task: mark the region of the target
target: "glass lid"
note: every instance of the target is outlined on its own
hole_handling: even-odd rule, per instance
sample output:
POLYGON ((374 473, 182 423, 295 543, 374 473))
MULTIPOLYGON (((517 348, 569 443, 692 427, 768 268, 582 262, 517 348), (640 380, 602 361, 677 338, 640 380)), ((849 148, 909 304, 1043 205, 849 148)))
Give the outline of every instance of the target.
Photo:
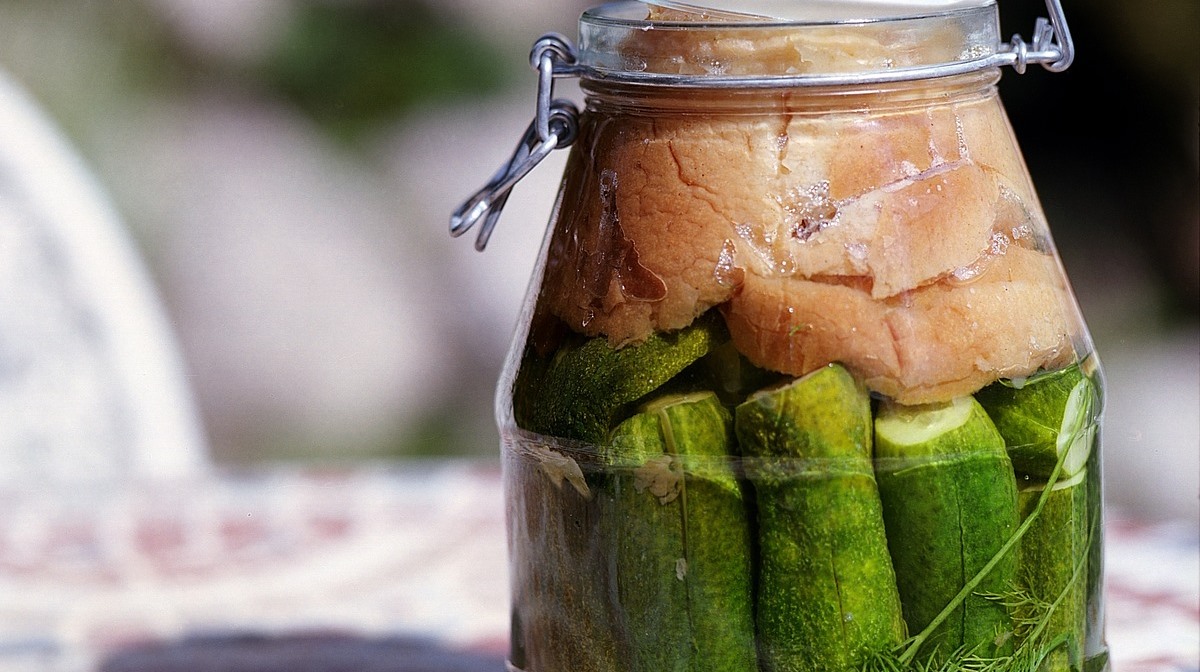
POLYGON ((602 5, 585 12, 581 18, 578 63, 585 76, 612 77, 624 80, 755 78, 882 74, 890 80, 902 70, 986 62, 1001 46, 996 0, 948 0, 921 2, 822 0, 801 3, 776 0, 750 0, 738 3, 723 3, 720 9, 668 0, 654 2, 622 1, 602 5))
POLYGON ((647 4, 675 11, 724 20, 774 20, 796 22, 875 20, 924 15, 945 11, 993 4, 994 0, 730 0, 723 2, 685 2, 674 0, 643 0, 647 4))

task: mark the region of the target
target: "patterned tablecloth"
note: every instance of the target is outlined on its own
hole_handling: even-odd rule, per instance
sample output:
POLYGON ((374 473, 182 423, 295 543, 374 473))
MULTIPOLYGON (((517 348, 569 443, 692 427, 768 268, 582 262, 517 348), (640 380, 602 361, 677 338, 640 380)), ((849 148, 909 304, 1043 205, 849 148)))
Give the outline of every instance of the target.
MULTIPOLYGON (((499 467, 491 462, 431 462, 344 470, 274 469, 222 474, 188 482, 136 483, 100 488, 25 488, 0 491, 0 661, 0 672, 273 671, 502 672, 508 625, 503 503, 499 467)), ((1200 536, 1194 523, 1146 524, 1109 510, 1107 557, 1108 638, 1117 672, 1183 672, 1200 670, 1200 536)))

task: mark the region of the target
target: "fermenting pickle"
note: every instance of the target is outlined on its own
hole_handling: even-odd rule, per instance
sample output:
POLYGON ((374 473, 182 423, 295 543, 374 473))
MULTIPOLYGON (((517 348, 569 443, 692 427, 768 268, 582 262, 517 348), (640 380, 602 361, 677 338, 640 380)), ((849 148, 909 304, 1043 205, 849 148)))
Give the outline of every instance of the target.
POLYGON ((501 382, 498 412, 504 449, 513 591, 512 669, 524 672, 833 672, 867 670, 1101 671, 1107 664, 1100 609, 1101 534, 1098 466, 1101 383, 1096 358, 995 88, 998 28, 994 3, 981 0, 928 14, 880 13, 851 21, 760 21, 617 2, 584 14, 578 68, 587 99, 522 324, 501 382))

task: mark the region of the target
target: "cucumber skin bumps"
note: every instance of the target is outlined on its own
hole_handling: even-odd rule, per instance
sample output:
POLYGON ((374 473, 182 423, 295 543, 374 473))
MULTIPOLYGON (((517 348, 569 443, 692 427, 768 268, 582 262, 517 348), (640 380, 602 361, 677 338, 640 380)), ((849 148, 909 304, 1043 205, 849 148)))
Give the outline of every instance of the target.
POLYGON ((871 653, 891 649, 906 636, 884 529, 880 500, 871 463, 871 403, 865 390, 842 366, 828 365, 785 386, 757 392, 736 409, 736 431, 748 475, 756 491, 759 550, 757 621, 761 661, 766 672, 833 672, 858 669, 871 653))
POLYGON ((750 528, 742 490, 727 455, 732 443, 732 417, 712 392, 665 396, 652 402, 614 429, 604 452, 611 470, 608 486, 602 491, 602 533, 614 550, 613 570, 622 648, 627 651, 630 672, 757 672, 754 626, 750 528))
POLYGON ((977 392, 974 396, 987 412, 1005 441, 1009 455, 1017 472, 1043 480, 1047 478, 1064 454, 1061 477, 1068 478, 1082 471, 1089 457, 1093 438, 1089 432, 1099 411, 1099 401, 1095 385, 1082 371, 1078 364, 1063 369, 1037 374, 1019 386, 1012 381, 1001 380, 977 392))
MULTIPOLYGON (((551 626, 536 637, 557 644, 537 655, 541 664, 577 664, 588 672, 858 672, 882 661, 897 661, 903 671, 973 660, 997 664, 1030 648, 1055 650, 1050 670, 1065 660, 1045 637, 1026 638, 1009 600, 1026 593, 1043 600, 1063 592, 1067 579, 1076 581, 1046 630, 1080 648, 1088 621, 1079 558, 1089 538, 1080 528, 1083 488, 1055 495, 1073 506, 1047 506, 1019 543, 1013 537, 1022 519, 1032 513, 1029 494, 1018 501, 1017 480, 1035 481, 1061 458, 1064 465, 1088 459, 1096 392, 1077 366, 1033 376, 1026 382, 999 381, 972 396, 917 407, 872 400, 863 383, 837 363, 747 395, 748 388, 781 380, 770 372, 728 376, 728 336, 718 323, 703 319, 686 329, 615 350, 601 339, 570 340, 522 374, 520 423, 529 430, 568 441, 545 445, 582 467, 584 491, 541 488, 540 515, 560 536, 545 536, 529 606, 558 604, 551 626), (1058 518, 1070 519, 1069 535, 1059 534, 1058 518)), ((526 612, 523 625, 543 624, 546 613, 526 612)))
MULTIPOLYGON (((944 404, 913 407, 883 405, 875 420, 877 471, 889 543, 907 623, 912 632, 922 631, 951 603, 962 587, 988 563, 1014 533, 1019 522, 1015 475, 1004 442, 986 413, 972 397, 963 397, 944 404)), ((937 629, 921 648, 921 656, 943 659, 964 649, 989 658, 1011 652, 1013 623, 1006 606, 984 595, 999 595, 1016 585, 1017 555, 1009 552, 937 629)))

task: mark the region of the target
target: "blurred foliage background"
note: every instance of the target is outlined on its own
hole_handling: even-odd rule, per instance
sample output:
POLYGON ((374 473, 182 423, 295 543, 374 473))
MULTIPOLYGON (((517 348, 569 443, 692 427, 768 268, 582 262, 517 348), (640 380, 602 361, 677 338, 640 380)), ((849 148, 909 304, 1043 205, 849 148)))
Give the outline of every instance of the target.
MULTIPOLYGON (((305 458, 327 460, 414 456, 496 456, 498 443, 491 419, 492 392, 553 196, 562 157, 555 156, 518 187, 488 254, 445 236, 446 215, 501 164, 533 112, 533 76, 526 63, 529 44, 549 29, 571 35, 583 2, 451 0, 0 0, 0 67, 28 89, 80 150, 124 217, 160 289, 182 347, 215 460, 226 463, 305 458)), ((1150 6, 1118 0, 1066 3, 1079 55, 1068 73, 1006 73, 1000 86, 1064 260, 1109 371, 1109 491, 1132 505, 1157 506, 1140 484, 1164 476, 1158 465, 1193 464, 1197 448, 1197 324, 1200 208, 1197 198, 1200 109, 1200 15, 1197 0, 1161 0, 1150 6)), ((1002 1, 1004 32, 1029 34, 1046 7, 1036 1, 1002 1)))

